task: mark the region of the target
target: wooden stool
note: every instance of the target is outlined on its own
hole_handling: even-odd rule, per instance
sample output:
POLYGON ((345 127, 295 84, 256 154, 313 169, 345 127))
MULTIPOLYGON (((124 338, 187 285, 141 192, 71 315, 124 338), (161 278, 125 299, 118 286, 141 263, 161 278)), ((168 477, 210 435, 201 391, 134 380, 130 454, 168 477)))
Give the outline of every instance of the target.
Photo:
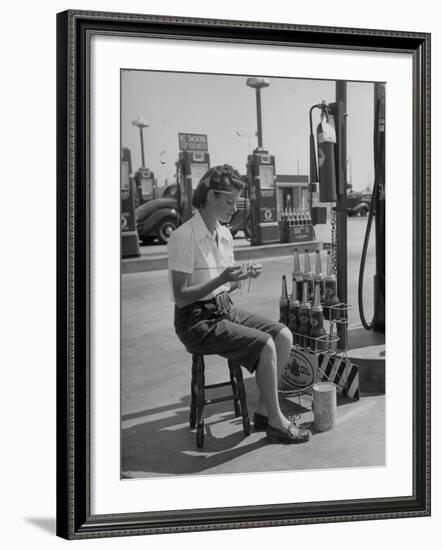
POLYGON ((250 424, 247 407, 246 398, 241 366, 228 359, 228 365, 230 373, 230 381, 207 385, 205 383, 205 370, 204 355, 195 352, 192 356, 191 402, 190 415, 190 427, 193 428, 197 427, 196 439, 197 447, 202 449, 204 442, 204 406, 233 399, 235 416, 237 417, 242 416, 243 429, 246 437, 250 434, 250 424), (210 399, 205 399, 205 390, 223 387, 230 386, 232 390, 231 394, 221 397, 210 399))

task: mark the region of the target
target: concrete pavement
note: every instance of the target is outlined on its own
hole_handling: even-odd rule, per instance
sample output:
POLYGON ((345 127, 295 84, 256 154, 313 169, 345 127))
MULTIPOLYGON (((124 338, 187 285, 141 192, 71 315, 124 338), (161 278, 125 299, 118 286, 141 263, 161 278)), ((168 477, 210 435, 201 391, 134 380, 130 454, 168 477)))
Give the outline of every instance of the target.
MULTIPOLYGON (((358 402, 340 397, 338 401, 338 425, 333 431, 315 434, 307 444, 289 446, 268 444, 264 432, 253 433, 244 439, 241 420, 234 418, 232 403, 220 403, 206 408, 206 433, 204 449, 196 449, 195 432, 188 427, 190 392, 190 357, 173 332, 173 304, 169 300, 167 270, 154 271, 122 275, 122 396, 122 476, 126 478, 187 474, 231 473, 343 467, 362 467, 379 466, 385 463, 385 395, 363 392, 358 402)), ((260 278, 252 282, 251 292, 235 293, 234 301, 237 305, 276 319, 279 312, 280 275, 292 273, 292 256, 262 259, 264 270, 260 278)), ((281 397, 281 406, 287 415, 299 414, 302 422, 308 423, 312 420, 311 397, 306 395, 298 399, 281 397)), ((383 336, 361 331, 356 306, 350 311, 350 323, 359 334, 354 346, 361 347, 361 343, 383 345, 383 336)), ((227 373, 226 361, 219 356, 207 357, 207 378, 209 382, 225 381, 227 373)), ((359 261, 358 250, 352 245, 349 249, 349 303, 356 304, 356 276, 359 261)), ((257 394, 254 377, 244 372, 250 418, 256 407, 257 394)), ((371 287, 371 276, 373 269, 373 256, 372 251, 367 260, 367 290, 371 287)), ((368 295, 366 299, 368 311, 373 298, 368 295)), ((356 239, 354 230, 349 238, 356 239)), ((360 231, 363 227, 351 224, 360 231)))

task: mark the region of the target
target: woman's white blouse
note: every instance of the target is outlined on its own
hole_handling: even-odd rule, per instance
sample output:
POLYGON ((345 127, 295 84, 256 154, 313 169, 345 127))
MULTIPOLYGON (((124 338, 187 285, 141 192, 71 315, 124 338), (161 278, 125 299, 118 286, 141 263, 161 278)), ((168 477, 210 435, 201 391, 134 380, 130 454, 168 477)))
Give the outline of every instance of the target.
MULTIPOLYGON (((209 231, 203 219, 198 211, 194 216, 174 231, 170 236, 167 247, 168 261, 169 282, 172 298, 173 296, 171 277, 172 270, 191 274, 189 285, 207 282, 219 275, 227 267, 234 264, 233 245, 233 239, 229 229, 217 223, 216 230, 218 237, 218 245, 215 237, 209 231)), ((207 300, 223 291, 228 291, 230 287, 229 283, 219 287, 205 296, 200 300, 207 300)))

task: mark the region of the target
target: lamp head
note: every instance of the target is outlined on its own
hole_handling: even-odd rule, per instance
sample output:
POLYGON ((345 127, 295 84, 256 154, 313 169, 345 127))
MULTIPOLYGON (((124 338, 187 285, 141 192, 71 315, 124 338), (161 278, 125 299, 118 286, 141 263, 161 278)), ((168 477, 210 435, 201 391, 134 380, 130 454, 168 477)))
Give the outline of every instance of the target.
POLYGON ((258 89, 266 87, 268 87, 270 84, 268 79, 261 77, 249 77, 246 82, 246 85, 253 88, 258 89))

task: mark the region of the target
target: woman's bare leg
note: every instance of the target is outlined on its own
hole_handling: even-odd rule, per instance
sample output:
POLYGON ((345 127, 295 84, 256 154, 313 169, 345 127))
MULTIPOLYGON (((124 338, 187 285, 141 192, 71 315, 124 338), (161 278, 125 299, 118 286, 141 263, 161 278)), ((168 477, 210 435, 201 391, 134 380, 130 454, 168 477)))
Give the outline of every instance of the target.
MULTIPOLYGON (((274 342, 276 357, 276 385, 278 385, 279 379, 288 360, 292 343, 292 335, 290 331, 287 327, 284 327, 275 338, 274 342)), ((267 408, 263 398, 262 392, 260 390, 260 395, 256 412, 267 417, 267 408)), ((261 356, 260 361, 261 363, 261 356)))
POLYGON ((276 348, 274 340, 269 338, 261 353, 255 373, 257 385, 260 392, 260 398, 257 413, 268 415, 269 425, 279 429, 284 429, 288 427, 290 422, 283 414, 280 408, 279 404, 277 386, 278 386, 277 373, 277 363, 276 348))
POLYGON ((278 381, 288 361, 292 344, 293 344, 293 337, 291 331, 285 326, 277 335, 275 338, 275 343, 277 358, 277 365, 278 381))

